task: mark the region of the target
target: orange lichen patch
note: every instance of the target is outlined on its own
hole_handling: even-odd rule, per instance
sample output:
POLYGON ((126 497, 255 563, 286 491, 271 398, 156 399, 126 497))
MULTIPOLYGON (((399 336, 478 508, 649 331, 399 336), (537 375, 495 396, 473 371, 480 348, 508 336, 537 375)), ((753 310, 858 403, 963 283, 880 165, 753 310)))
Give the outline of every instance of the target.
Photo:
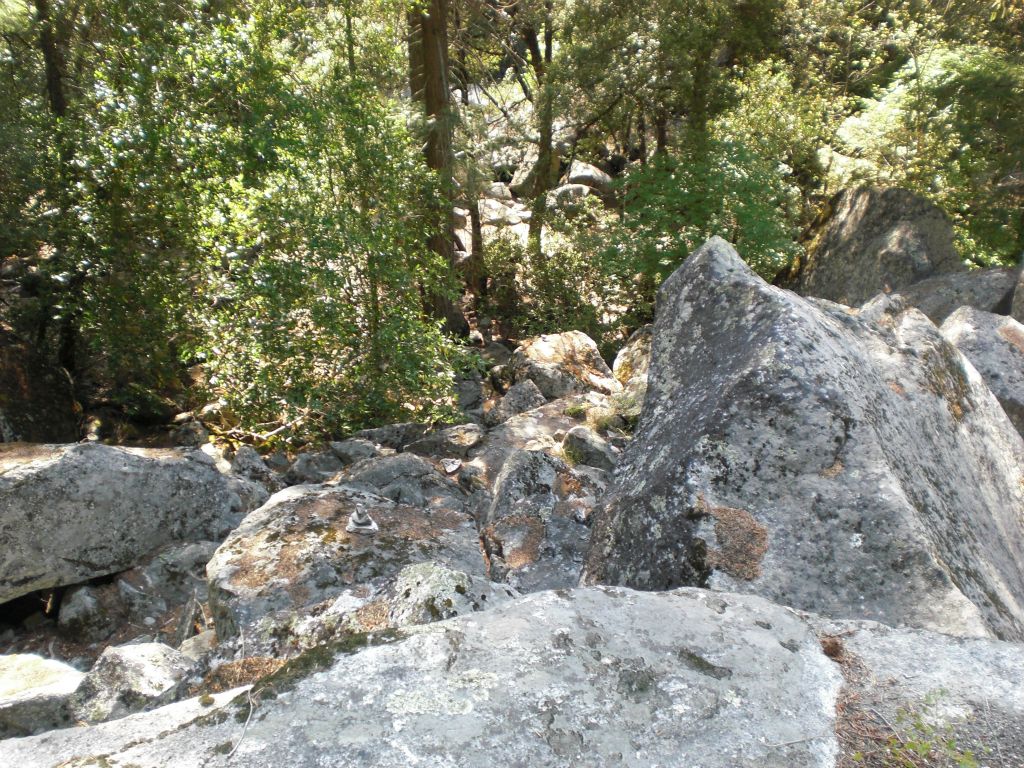
POLYGON ((359 568, 379 554, 383 563, 404 561, 389 555, 411 547, 436 541, 442 534, 468 524, 468 516, 455 510, 441 509, 427 511, 414 507, 382 505, 365 509, 378 524, 379 532, 373 535, 347 532, 346 528, 350 516, 357 507, 353 499, 328 495, 303 499, 287 510, 289 522, 286 529, 270 528, 259 531, 244 541, 238 542, 233 564, 238 567, 230 579, 235 586, 256 590, 268 588, 278 590, 282 581, 288 584, 284 588, 296 604, 304 604, 311 597, 301 585, 314 567, 325 562, 330 564, 340 583, 353 583, 359 568))
POLYGON ((200 693, 212 694, 255 683, 279 670, 286 663, 286 659, 267 657, 250 657, 226 663, 209 672, 200 685, 192 691, 193 695, 200 693))
POLYGON ((583 489, 580 480, 570 472, 559 472, 556 477, 556 481, 554 487, 555 496, 559 499, 563 499, 580 494, 583 489))
POLYGON ((706 512, 715 518, 715 533, 719 548, 707 548, 707 565, 721 570, 736 578, 751 581, 761 576, 761 563, 767 550, 767 529, 745 510, 725 507, 713 507, 705 504, 706 512))
POLYGON ((844 466, 840 460, 836 459, 834 463, 829 467, 821 471, 820 475, 828 479, 833 479, 843 472, 844 466))
POLYGON ((388 628, 390 623, 388 603, 384 600, 378 600, 361 607, 354 612, 349 619, 355 625, 356 631, 363 632, 379 631, 388 628))
POLYGON ((500 551, 507 566, 512 569, 535 563, 538 559, 545 532, 543 521, 534 515, 520 514, 507 517, 485 528, 484 535, 489 541, 498 543, 499 547, 491 547, 492 551, 500 551))
POLYGON ((902 385, 895 381, 888 381, 887 383, 890 389, 895 393, 902 396, 906 396, 906 390, 902 385))
POLYGON ((1024 353, 1024 333, 1018 328, 1009 324, 1004 324, 999 328, 998 333, 1021 352, 1024 353))

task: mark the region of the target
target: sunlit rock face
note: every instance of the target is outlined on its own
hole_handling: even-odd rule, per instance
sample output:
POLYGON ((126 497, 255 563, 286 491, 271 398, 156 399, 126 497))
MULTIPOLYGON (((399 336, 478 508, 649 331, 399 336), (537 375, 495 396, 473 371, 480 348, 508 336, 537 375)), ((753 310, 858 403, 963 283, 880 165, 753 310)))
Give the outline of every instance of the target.
POLYGON ((908 190, 859 187, 842 191, 829 202, 829 215, 815 233, 806 258, 787 286, 804 295, 822 298, 852 306, 860 305, 880 292, 896 291, 926 278, 941 274, 966 271, 955 248, 952 223, 942 210, 924 198, 908 190))
POLYGON ((860 313, 825 301, 804 299, 768 284, 752 273, 728 243, 712 238, 664 283, 659 293, 648 393, 637 434, 616 468, 614 486, 596 512, 585 580, 658 590, 691 583, 760 594, 781 603, 837 617, 873 619, 960 634, 1024 638, 1024 443, 975 369, 915 310, 893 313, 881 302, 860 313))

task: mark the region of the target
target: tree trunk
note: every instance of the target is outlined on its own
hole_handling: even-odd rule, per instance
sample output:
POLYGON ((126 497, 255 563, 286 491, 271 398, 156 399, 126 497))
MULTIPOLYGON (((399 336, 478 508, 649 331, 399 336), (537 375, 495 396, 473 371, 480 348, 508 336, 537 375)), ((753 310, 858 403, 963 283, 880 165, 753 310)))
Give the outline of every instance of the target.
MULTIPOLYGON (((56 195, 61 211, 61 222, 65 221, 69 204, 67 193, 70 187, 68 173, 74 152, 65 134, 64 120, 67 116, 68 106, 65 84, 66 65, 56 26, 52 17, 48 0, 35 0, 34 4, 39 28, 39 45, 45 69, 47 102, 56 124, 55 134, 59 150, 58 176, 56 182, 56 195)), ((84 275, 79 270, 75 270, 67 290, 69 295, 58 326, 57 353, 58 363, 75 379, 78 371, 77 349, 79 345, 78 306, 84 275)), ((59 254, 65 250, 58 241, 55 245, 59 254)))
MULTIPOLYGON (((443 189, 438 212, 442 223, 440 232, 430 238, 429 247, 447 262, 450 274, 455 274, 453 202, 452 195, 452 167, 450 93, 448 73, 447 0, 430 0, 425 13, 421 10, 408 11, 409 35, 408 41, 410 86, 413 99, 422 102, 427 122, 427 132, 424 152, 428 167, 436 171, 443 189)), ((468 325, 449 297, 441 292, 435 291, 428 298, 429 309, 436 318, 444 320, 447 332, 463 335, 468 333, 468 325)))

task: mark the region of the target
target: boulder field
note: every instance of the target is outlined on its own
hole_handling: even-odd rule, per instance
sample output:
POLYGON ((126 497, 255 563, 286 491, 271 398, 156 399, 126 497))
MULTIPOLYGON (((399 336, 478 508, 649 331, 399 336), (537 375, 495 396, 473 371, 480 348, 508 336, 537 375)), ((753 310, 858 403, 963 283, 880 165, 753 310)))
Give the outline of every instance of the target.
MULTIPOLYGON (((465 424, 388 424, 294 457, 260 457, 252 448, 152 451, 95 445, 9 445, 0 450, 0 601, 23 607, 40 589, 54 616, 32 615, 16 628, 0 627, 0 766, 105 766, 605 766, 729 768, 843 768, 930 764, 1022 768, 1024 752, 1024 443, 1019 433, 1024 330, 1008 313, 1015 272, 968 273, 950 256, 948 224, 920 200, 869 189, 833 201, 838 221, 827 222, 801 280, 807 294, 843 286, 851 253, 867 259, 843 305, 790 292, 757 278, 728 243, 712 238, 661 285, 654 323, 634 332, 610 368, 582 332, 542 336, 495 355, 491 370, 459 382, 465 424)), ((600 192, 586 167, 570 173, 600 192)))

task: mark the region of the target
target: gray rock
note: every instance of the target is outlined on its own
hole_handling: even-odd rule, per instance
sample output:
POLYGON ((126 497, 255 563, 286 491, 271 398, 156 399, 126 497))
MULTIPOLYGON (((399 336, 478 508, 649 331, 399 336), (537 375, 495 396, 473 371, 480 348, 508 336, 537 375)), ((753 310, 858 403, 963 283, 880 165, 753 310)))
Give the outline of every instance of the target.
POLYGON ((330 450, 347 466, 363 459, 379 456, 380 452, 372 441, 359 438, 353 438, 342 441, 330 443, 330 450))
POLYGON ((568 211, 578 210, 585 200, 590 197, 599 198, 598 192, 588 185, 574 183, 567 183, 547 192, 547 205, 552 208, 558 208, 568 211))
POLYGON ((484 430, 477 424, 461 424, 437 430, 420 439, 409 444, 404 449, 408 452, 426 456, 452 458, 466 458, 470 450, 475 447, 483 440, 484 430))
POLYGON ((626 391, 636 391, 642 396, 646 390, 651 354, 653 325, 649 324, 640 328, 631 335, 626 344, 616 356, 612 369, 614 377, 621 383, 626 391))
POLYGON ((1004 315, 1009 314, 1011 302, 1019 271, 1017 268, 995 268, 991 269, 978 269, 941 275, 916 282, 899 290, 893 298, 901 300, 909 307, 916 307, 929 317, 938 326, 957 309, 964 306, 1004 315))
POLYGON ((596 166, 574 159, 565 177, 568 184, 578 184, 583 185, 594 190, 606 199, 614 199, 613 180, 611 176, 596 166))
POLYGON ((884 748, 895 726, 905 743, 912 740, 932 747, 929 764, 978 764, 995 768, 1016 768, 1024 754, 1024 667, 1024 649, 1020 644, 952 637, 918 630, 896 629, 872 622, 831 621, 812 616, 807 619, 823 639, 823 645, 844 671, 843 705, 836 729, 842 738, 841 748, 844 755, 867 754, 884 748), (971 752, 977 763, 957 763, 953 755, 971 752), (863 739, 871 731, 882 735, 873 739, 863 739))
POLYGON ((660 289, 648 394, 637 434, 617 466, 614 486, 596 513, 585 578, 657 590, 687 583, 758 593, 778 602, 840 618, 865 618, 959 634, 1024 638, 1024 443, 976 372, 919 311, 863 316, 829 302, 808 301, 762 282, 724 241, 714 238, 692 255, 660 289))
POLYGON ((429 430, 429 425, 413 422, 405 422, 360 431, 355 434, 355 438, 366 440, 379 446, 400 450, 406 445, 424 436, 429 430))
MULTIPOLYGON (((31 738, 0 741, 0 762, 34 768, 44 766, 48 768, 63 763, 93 765, 107 759, 94 757, 125 751, 139 745, 161 732, 187 729, 188 725, 207 722, 217 717, 226 718, 234 714, 234 709, 228 707, 240 697, 244 698, 248 687, 242 687, 204 697, 193 698, 109 722, 94 725, 47 732, 31 738)), ((199 768, 183 759, 192 752, 186 746, 178 757, 170 757, 158 765, 199 768)))
MULTIPOLYGON (((565 433, 579 422, 565 414, 566 400, 556 400, 540 407, 525 411, 490 429, 482 443, 470 452, 470 458, 463 470, 474 467, 482 471, 480 479, 485 487, 491 487, 509 456, 521 449, 542 450, 552 453, 557 453, 565 433)), ((607 399, 595 393, 589 393, 581 398, 603 402, 607 399)))
POLYGON ((532 380, 526 379, 510 387, 501 400, 484 415, 484 420, 487 425, 492 427, 500 424, 518 414, 543 405, 548 401, 532 380))
POLYGON ((178 651, 160 643, 136 643, 129 645, 110 647, 105 650, 69 700, 69 708, 74 720, 92 723, 118 718, 156 704, 167 703, 172 700, 194 667, 193 662, 178 651))
POLYGON ((71 724, 66 704, 83 679, 84 674, 64 663, 30 654, 0 655, 0 740, 31 735, 66 726, 71 724))
POLYGON ((333 451, 322 451, 315 453, 305 453, 299 454, 285 475, 286 482, 291 485, 304 484, 317 484, 328 480, 344 468, 342 460, 337 457, 333 451))
POLYGON ((562 451, 564 456, 575 464, 587 465, 609 471, 613 469, 618 459, 617 455, 606 441, 585 426, 575 426, 567 433, 562 443, 562 451))
POLYGON ((260 483, 269 491, 275 492, 283 486, 277 476, 264 461, 255 449, 247 445, 240 445, 236 451, 231 464, 231 471, 237 476, 260 483))
POLYGON ((934 204, 907 190, 864 187, 844 190, 830 201, 830 215, 814 237, 810 251, 791 286, 801 294, 822 298, 856 307, 880 292, 898 291, 913 283, 939 274, 962 272, 965 268, 955 249, 952 226, 947 216, 934 204))
POLYGON ((572 331, 563 333, 540 336, 523 343, 513 354, 509 365, 515 382, 531 379, 546 398, 553 399, 593 390, 607 394, 620 391, 621 387, 600 355, 595 342, 582 332, 572 331))
POLYGON ((482 406, 484 399, 484 386, 482 377, 479 373, 474 371, 472 375, 458 378, 455 383, 456 402, 461 411, 471 411, 482 406))
POLYGON ((941 327, 942 335, 958 348, 979 372, 1019 432, 1024 434, 1024 325, 1011 318, 964 307, 952 314, 941 327))
POLYGON ((207 567, 210 607, 220 641, 244 634, 248 652, 276 648, 276 633, 317 605, 355 587, 374 590, 407 565, 431 559, 469 574, 483 574, 478 537, 472 518, 464 512, 443 508, 428 510, 397 505, 385 498, 347 486, 300 486, 277 493, 264 507, 248 516, 217 551, 207 567), (380 529, 373 535, 346 531, 350 516, 358 508, 367 512, 380 529))
POLYGON ((460 509, 465 503, 465 494, 454 481, 450 479, 432 463, 412 452, 363 460, 346 469, 339 477, 346 484, 366 489, 399 503, 435 508, 460 509))
POLYGON ((414 760, 461 768, 491 768, 497 763, 512 766, 700 766, 704 768, 831 768, 836 764, 835 707, 842 676, 821 650, 817 638, 795 614, 752 596, 715 595, 690 589, 668 594, 643 594, 617 588, 538 593, 482 613, 428 625, 395 642, 367 647, 354 656, 342 655, 260 703, 242 738, 248 704, 241 698, 237 717, 211 717, 185 728, 175 716, 158 726, 145 715, 127 718, 116 731, 104 726, 0 744, 0 756, 11 765, 60 762, 77 755, 104 754, 112 763, 150 768, 171 765, 408 767, 414 760))
MULTIPOLYGON (((206 567, 220 544, 211 540, 184 544, 169 545, 136 567, 121 574, 114 580, 114 585, 127 609, 129 617, 134 623, 141 623, 146 616, 159 616, 168 611, 192 601, 205 602, 207 598, 206 567)), ((66 605, 62 603, 60 618, 62 622, 66 605)))
POLYGON ((493 341, 486 344, 481 353, 482 357, 488 362, 493 365, 503 365, 509 362, 511 358, 512 351, 502 343, 493 341))
MULTIPOLYGON (((229 489, 233 494, 235 498, 233 502, 232 511, 238 513, 239 517, 243 516, 264 504, 270 496, 270 492, 265 485, 260 482, 244 477, 229 475, 227 479, 229 489)), ((283 485, 283 484, 275 482, 274 487, 283 485)))
POLYGON ((201 663, 207 659, 217 648, 217 639, 215 630, 210 629, 195 635, 185 640, 180 644, 178 649, 181 654, 192 662, 201 663))
POLYGON ((492 580, 507 583, 523 592, 570 587, 578 582, 590 535, 586 522, 602 488, 598 488, 586 475, 575 472, 562 461, 542 451, 522 451, 514 452, 502 469, 494 485, 493 498, 481 523, 481 537, 488 564, 488 574, 492 580))
POLYGON ((1011 300, 1010 315, 1019 322, 1024 323, 1024 288, 1021 287, 1024 282, 1024 268, 1018 274, 1018 278, 1011 300))
POLYGON ((58 616, 58 630, 63 637, 77 642, 90 643, 97 642, 107 639, 127 619, 128 607, 115 586, 107 585, 97 587, 81 585, 68 589, 61 599, 58 616))
POLYGON ((0 452, 0 603, 43 588, 75 584, 130 568, 163 545, 176 541, 222 538, 240 519, 231 512, 233 495, 209 458, 198 452, 113 447, 97 444, 79 444, 68 446, 4 446, 0 452))

